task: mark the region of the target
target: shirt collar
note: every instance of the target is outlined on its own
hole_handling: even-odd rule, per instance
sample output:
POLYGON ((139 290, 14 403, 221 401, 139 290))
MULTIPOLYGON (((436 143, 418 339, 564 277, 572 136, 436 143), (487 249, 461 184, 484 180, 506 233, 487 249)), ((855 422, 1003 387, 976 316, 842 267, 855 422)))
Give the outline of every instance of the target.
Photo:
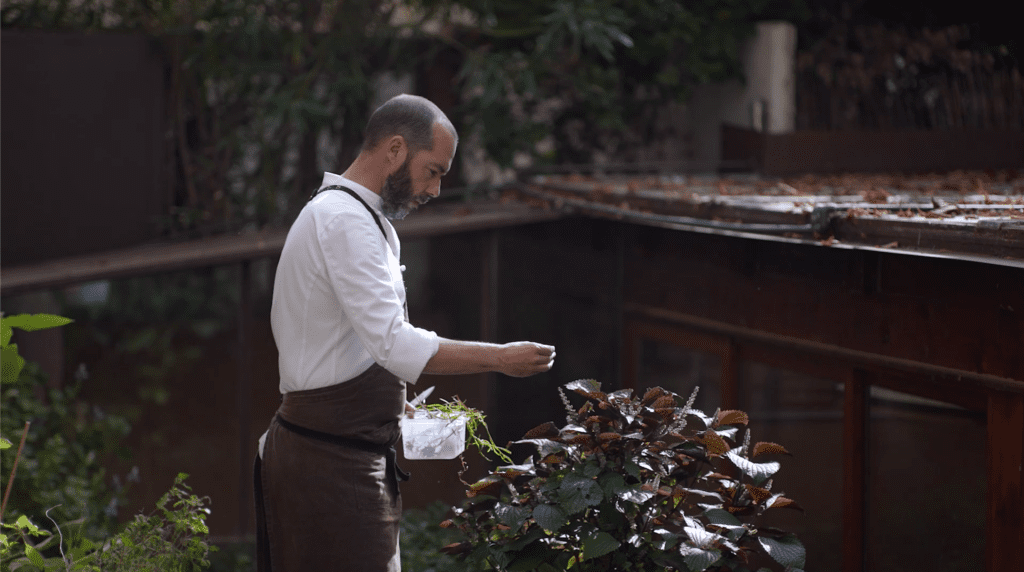
POLYGON ((339 185, 347 187, 354 191, 370 206, 379 213, 381 212, 382 202, 381 196, 362 185, 351 180, 343 176, 325 171, 321 187, 333 185, 339 185))

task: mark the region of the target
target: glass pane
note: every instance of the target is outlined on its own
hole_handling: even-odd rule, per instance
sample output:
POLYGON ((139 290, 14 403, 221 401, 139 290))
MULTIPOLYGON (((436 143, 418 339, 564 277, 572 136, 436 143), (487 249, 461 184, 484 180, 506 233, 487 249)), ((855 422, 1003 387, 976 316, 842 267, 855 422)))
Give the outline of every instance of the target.
POLYGON ((985 450, 986 428, 984 415, 899 392, 873 387, 871 394, 868 446, 868 530, 867 535, 868 569, 878 571, 926 570, 930 572, 984 570, 986 466, 985 450))
POLYGON ((772 459, 781 462, 781 468, 774 479, 772 492, 785 494, 805 509, 804 513, 789 509, 769 510, 764 516, 763 524, 794 532, 807 549, 807 570, 841 570, 842 549, 842 468, 843 399, 841 386, 832 380, 815 377, 750 361, 742 361, 740 368, 740 408, 748 413, 750 418, 751 443, 766 441, 781 444, 793 455, 772 459))
POLYGON ((636 391, 642 393, 646 388, 658 386, 676 393, 685 398, 689 397, 695 386, 699 388, 694 407, 711 415, 720 403, 720 387, 721 367, 720 360, 717 356, 659 341, 643 340, 641 344, 640 368, 636 391))

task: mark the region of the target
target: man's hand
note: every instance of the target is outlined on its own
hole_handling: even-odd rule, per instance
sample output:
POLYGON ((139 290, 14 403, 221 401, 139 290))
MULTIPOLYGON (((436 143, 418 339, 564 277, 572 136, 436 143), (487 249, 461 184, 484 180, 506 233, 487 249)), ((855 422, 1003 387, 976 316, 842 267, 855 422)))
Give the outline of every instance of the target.
POLYGON ((531 342, 513 342, 501 345, 499 356, 499 372, 512 377, 524 377, 544 372, 549 371, 553 365, 555 354, 555 347, 531 342))

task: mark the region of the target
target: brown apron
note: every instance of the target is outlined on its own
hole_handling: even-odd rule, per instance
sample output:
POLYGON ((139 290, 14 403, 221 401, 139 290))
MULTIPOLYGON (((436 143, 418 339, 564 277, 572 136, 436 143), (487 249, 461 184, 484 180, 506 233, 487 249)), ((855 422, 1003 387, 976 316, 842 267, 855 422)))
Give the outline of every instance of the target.
POLYGON ((399 572, 398 534, 402 506, 397 481, 408 477, 395 466, 393 446, 400 437, 399 421, 405 407, 405 383, 376 363, 354 379, 328 387, 286 393, 265 439, 262 459, 257 455, 254 473, 257 527, 257 571, 262 572, 306 572, 310 571, 399 572))

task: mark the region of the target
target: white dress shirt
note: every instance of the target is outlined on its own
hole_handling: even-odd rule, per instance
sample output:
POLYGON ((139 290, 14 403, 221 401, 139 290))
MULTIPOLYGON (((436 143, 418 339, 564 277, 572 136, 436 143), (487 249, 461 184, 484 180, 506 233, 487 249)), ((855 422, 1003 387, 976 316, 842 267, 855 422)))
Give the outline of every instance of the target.
POLYGON ((363 186, 334 173, 325 173, 322 186, 343 185, 353 190, 375 211, 387 234, 387 241, 365 207, 347 193, 337 190, 323 191, 303 208, 288 233, 276 272, 271 313, 272 332, 279 351, 280 389, 282 393, 319 388, 350 380, 366 370, 375 362, 406 382, 416 382, 427 363, 438 351, 439 341, 435 333, 410 325, 405 310, 406 294, 399 260, 400 243, 392 224, 380 213, 381 197, 363 186))

